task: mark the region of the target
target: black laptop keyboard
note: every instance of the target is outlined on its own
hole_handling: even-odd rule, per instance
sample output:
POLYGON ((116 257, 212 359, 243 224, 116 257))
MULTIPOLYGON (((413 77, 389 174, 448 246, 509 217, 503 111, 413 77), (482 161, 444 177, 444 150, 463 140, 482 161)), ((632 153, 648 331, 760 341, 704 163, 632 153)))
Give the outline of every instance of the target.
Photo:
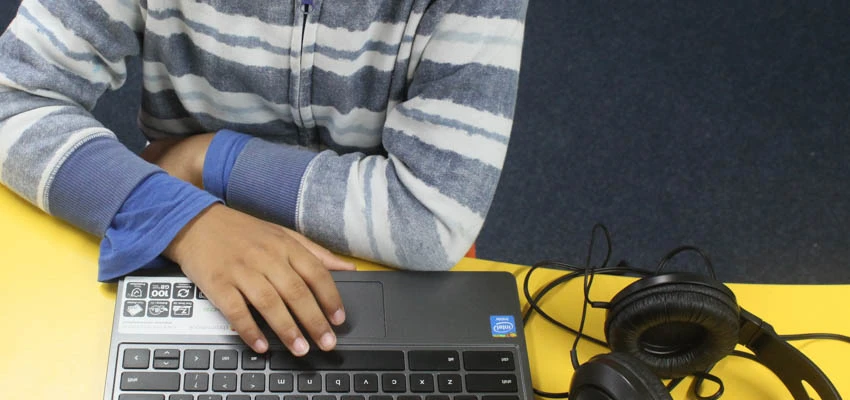
POLYGON ((304 357, 296 358, 283 349, 275 349, 265 354, 258 354, 245 347, 222 345, 169 345, 125 344, 120 346, 114 398, 121 400, 520 400, 521 393, 515 353, 505 349, 468 349, 366 350, 341 348, 332 352, 312 352, 304 357))

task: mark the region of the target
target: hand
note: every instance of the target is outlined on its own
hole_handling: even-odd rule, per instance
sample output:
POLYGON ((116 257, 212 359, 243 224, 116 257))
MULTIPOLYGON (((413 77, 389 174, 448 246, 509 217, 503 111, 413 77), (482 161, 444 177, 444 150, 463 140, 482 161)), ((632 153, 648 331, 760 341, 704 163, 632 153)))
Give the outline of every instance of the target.
POLYGON ((246 300, 255 307, 282 342, 295 356, 305 355, 310 347, 295 322, 295 317, 323 351, 331 350, 337 342, 329 322, 337 326, 345 321, 345 314, 340 295, 328 270, 353 270, 354 265, 337 258, 331 253, 293 231, 261 220, 222 205, 216 204, 202 212, 179 233, 163 254, 179 264, 184 272, 222 313, 246 344, 259 354, 267 351, 270 345, 250 313, 246 300))
POLYGON ((182 139, 161 139, 150 143, 141 153, 141 157, 147 161, 155 164, 162 168, 169 174, 200 188, 203 186, 203 170, 206 153, 215 133, 207 133, 195 135, 182 139))

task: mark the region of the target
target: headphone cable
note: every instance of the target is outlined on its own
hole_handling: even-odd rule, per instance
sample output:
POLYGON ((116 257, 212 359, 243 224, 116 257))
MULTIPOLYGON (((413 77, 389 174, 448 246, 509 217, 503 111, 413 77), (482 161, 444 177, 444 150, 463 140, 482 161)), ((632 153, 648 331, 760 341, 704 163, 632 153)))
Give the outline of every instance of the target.
POLYGON ((607 267, 607 264, 610 259, 612 245, 609 232, 604 225, 598 223, 594 225, 591 233, 591 237, 585 262, 585 268, 583 276, 583 301, 582 310, 578 332, 574 340, 572 348, 570 352, 570 356, 574 371, 579 369, 580 365, 578 361, 577 350, 578 342, 582 337, 586 319, 588 305, 590 304, 589 293, 593 280, 595 268, 591 266, 591 261, 597 229, 601 229, 606 240, 607 249, 605 258, 602 264, 603 268, 607 267))
POLYGON ((654 275, 658 275, 671 260, 677 255, 687 251, 696 252, 703 260, 710 275, 713 280, 717 280, 715 269, 708 255, 701 249, 695 246, 686 245, 680 246, 670 251, 660 260, 654 275))
MULTIPOLYGON (((716 274, 711 260, 704 251, 694 246, 680 246, 667 253, 660 261, 654 273, 648 270, 632 267, 623 261, 613 267, 607 267, 612 251, 611 237, 607 229, 603 224, 596 224, 593 228, 584 268, 554 260, 546 260, 535 263, 526 274, 523 284, 523 293, 529 305, 523 315, 523 324, 526 325, 532 314, 536 313, 551 323, 574 334, 575 338, 570 352, 570 356, 574 371, 579 367, 577 352, 578 343, 581 338, 604 347, 608 346, 605 341, 586 335, 583 331, 586 320, 587 307, 606 308, 610 303, 591 301, 589 297, 590 288, 596 274, 643 277, 660 273, 667 264, 677 255, 687 251, 693 251, 701 256, 712 278, 716 279, 716 274), (580 276, 583 276, 583 297, 582 312, 578 330, 573 329, 545 312, 539 304, 551 290, 580 276), (532 296, 530 289, 530 281, 532 273, 539 268, 569 272, 549 282, 532 296), (606 256, 600 268, 590 264, 597 229, 601 229, 605 236, 607 248, 606 256)), ((704 371, 694 373, 693 395, 700 400, 717 400, 723 395, 725 387, 721 379, 709 372, 718 364, 716 362, 704 371), (700 396, 699 391, 706 380, 718 384, 718 390, 710 396, 700 396)), ((787 341, 812 340, 834 340, 850 343, 850 336, 830 333, 803 333, 778 336, 787 341)), ((569 392, 548 392, 532 387, 534 394, 541 397, 557 399, 569 399, 569 392)), ((734 349, 730 355, 761 363, 755 355, 734 349)), ((675 377, 665 386, 670 392, 684 379, 675 377)))

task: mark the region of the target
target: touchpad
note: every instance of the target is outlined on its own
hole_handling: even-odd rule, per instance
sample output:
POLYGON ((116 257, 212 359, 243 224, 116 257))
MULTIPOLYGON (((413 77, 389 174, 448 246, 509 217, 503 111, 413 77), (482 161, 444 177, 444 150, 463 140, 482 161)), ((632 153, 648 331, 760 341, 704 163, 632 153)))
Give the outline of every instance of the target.
POLYGON ((336 284, 342 298, 346 314, 346 321, 343 325, 333 328, 339 338, 382 338, 386 336, 383 287, 380 282, 348 281, 337 281, 336 284))

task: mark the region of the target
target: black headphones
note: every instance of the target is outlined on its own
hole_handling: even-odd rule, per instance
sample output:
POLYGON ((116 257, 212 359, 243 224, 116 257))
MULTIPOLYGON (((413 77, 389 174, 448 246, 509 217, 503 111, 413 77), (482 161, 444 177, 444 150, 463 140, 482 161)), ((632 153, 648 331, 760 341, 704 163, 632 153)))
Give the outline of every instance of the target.
POLYGON ((780 337, 770 325, 740 307, 733 292, 719 281, 693 273, 670 273, 641 278, 626 287, 604 306, 607 310, 604 330, 607 343, 613 352, 595 356, 577 368, 573 376, 569 394, 570 400, 672 400, 671 395, 659 378, 678 378, 706 371, 721 359, 731 354, 737 344, 744 345, 753 352, 758 361, 776 374, 792 394, 795 400, 811 400, 802 382, 807 382, 823 400, 841 400, 840 395, 825 374, 805 355, 780 337))

